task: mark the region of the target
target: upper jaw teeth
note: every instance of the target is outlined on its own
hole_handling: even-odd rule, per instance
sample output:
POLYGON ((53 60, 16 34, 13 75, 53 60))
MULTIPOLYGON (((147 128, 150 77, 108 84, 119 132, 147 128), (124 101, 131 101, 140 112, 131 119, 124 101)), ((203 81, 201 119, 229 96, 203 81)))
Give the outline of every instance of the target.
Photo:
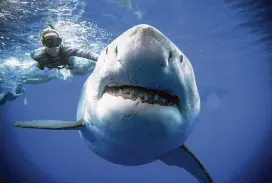
POLYGON ((139 101, 138 100, 143 103, 156 104, 167 106, 168 106, 179 103, 178 102, 177 97, 175 97, 168 95, 164 94, 164 92, 160 92, 155 90, 148 89, 140 87, 124 86, 115 86, 109 87, 107 86, 104 91, 104 93, 108 93, 114 96, 120 96, 124 98, 125 99, 130 99, 135 101, 139 101))

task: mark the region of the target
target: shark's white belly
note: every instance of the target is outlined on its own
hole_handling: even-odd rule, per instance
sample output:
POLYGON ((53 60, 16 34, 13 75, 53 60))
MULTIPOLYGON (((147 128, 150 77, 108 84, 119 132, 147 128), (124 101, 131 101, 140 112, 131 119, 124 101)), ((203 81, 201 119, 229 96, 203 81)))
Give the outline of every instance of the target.
MULTIPOLYGON (((160 156, 184 144, 190 131, 186 126, 186 124, 178 126, 175 124, 171 124, 171 120, 175 117, 166 115, 162 117, 170 118, 168 123, 165 119, 156 119, 154 112, 161 111, 161 107, 157 105, 146 105, 146 111, 140 111, 132 115, 130 114, 126 114, 120 115, 113 104, 119 104, 117 103, 112 103, 107 106, 97 107, 98 108, 103 108, 105 113, 112 113, 108 115, 103 114, 103 117, 109 117, 98 120, 98 118, 91 115, 91 110, 86 102, 89 94, 85 92, 86 88, 86 84, 83 88, 82 96, 79 103, 77 117, 78 121, 83 118, 85 123, 84 127, 80 132, 81 136, 91 150, 101 157, 113 163, 125 165, 139 165, 151 162, 160 156), (112 119, 116 120, 113 123, 112 119), (147 117, 153 117, 151 119, 147 117)), ((119 97, 120 102, 125 106, 130 106, 129 100, 124 103, 124 100, 119 97)), ((110 97, 105 96, 100 100, 102 104, 103 101, 110 100, 110 97)))

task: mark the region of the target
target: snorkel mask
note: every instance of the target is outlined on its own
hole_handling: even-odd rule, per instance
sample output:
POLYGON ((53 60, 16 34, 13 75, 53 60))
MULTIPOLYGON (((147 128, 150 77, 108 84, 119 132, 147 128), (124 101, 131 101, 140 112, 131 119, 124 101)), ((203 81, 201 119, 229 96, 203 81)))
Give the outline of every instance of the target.
POLYGON ((62 41, 62 39, 60 38, 48 37, 50 38, 46 38, 42 40, 43 45, 49 48, 57 47, 60 46, 60 45, 62 41))
POLYGON ((44 30, 41 34, 41 42, 44 46, 48 48, 52 48, 60 46, 62 42, 62 40, 59 36, 59 34, 56 30, 51 28, 48 28, 44 30))

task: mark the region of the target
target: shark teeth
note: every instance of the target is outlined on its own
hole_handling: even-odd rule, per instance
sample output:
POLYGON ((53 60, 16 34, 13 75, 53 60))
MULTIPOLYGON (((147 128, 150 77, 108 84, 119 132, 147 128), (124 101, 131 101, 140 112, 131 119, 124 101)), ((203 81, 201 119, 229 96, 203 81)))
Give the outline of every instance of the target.
POLYGON ((146 93, 144 95, 144 101, 148 101, 148 97, 146 93))
POLYGON ((106 86, 103 93, 108 93, 114 96, 120 96, 124 98, 125 99, 129 99, 137 102, 152 104, 157 104, 161 105, 166 106, 178 105, 178 98, 167 93, 162 91, 152 89, 142 88, 144 87, 129 86, 126 85, 122 86, 106 86))

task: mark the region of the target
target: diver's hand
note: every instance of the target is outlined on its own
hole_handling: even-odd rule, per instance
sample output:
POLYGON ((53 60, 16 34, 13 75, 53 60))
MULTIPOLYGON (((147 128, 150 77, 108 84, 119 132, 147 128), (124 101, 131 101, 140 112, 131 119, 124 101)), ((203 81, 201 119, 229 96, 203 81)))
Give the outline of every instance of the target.
POLYGON ((44 70, 44 66, 38 63, 36 66, 41 70, 44 70))
POLYGON ((17 86, 13 87, 11 91, 10 92, 11 96, 14 97, 18 97, 22 95, 25 91, 25 89, 22 84, 18 84, 17 86))

